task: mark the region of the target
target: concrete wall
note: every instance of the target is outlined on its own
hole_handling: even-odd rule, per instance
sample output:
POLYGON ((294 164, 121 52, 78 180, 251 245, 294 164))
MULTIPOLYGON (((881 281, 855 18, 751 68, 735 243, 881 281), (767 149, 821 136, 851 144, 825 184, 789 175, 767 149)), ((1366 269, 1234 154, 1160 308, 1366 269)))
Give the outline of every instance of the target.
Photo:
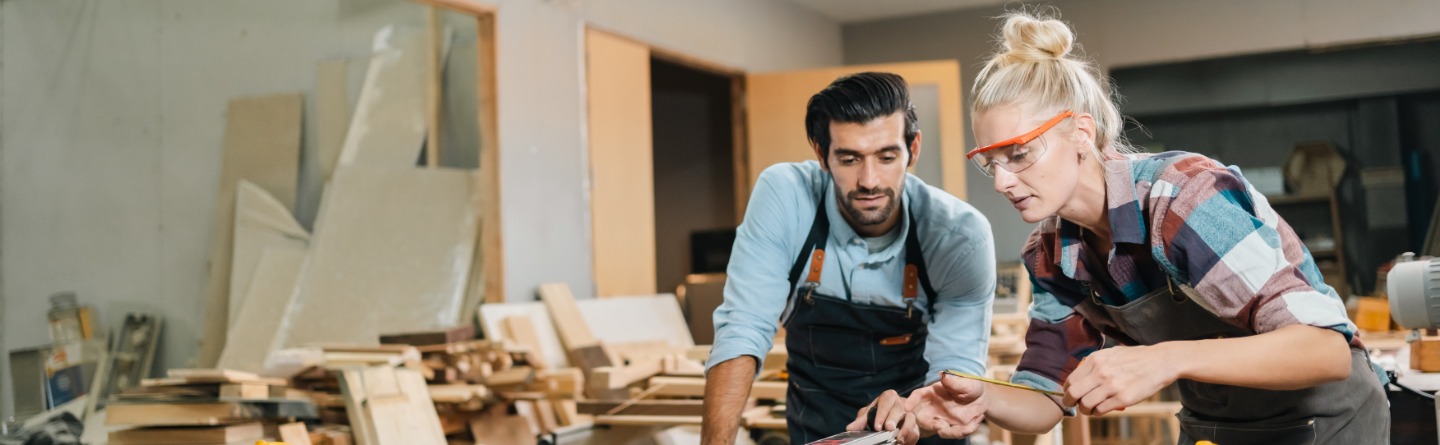
MULTIPOLYGON (((0 265, 1 346, 6 350, 46 343, 45 296, 60 290, 76 290, 81 300, 98 307, 104 326, 115 326, 126 311, 152 311, 166 318, 157 368, 182 367, 195 353, 205 309, 203 298, 220 163, 226 101, 236 97, 283 92, 306 92, 305 158, 314 148, 314 73, 317 60, 351 57, 351 91, 357 91, 374 31, 389 23, 422 24, 421 7, 399 0, 230 1, 226 0, 13 0, 0 2, 0 265)), ((758 72, 839 64, 841 57, 839 25, 795 5, 767 0, 723 2, 651 0, 584 2, 577 0, 497 0, 499 111, 508 299, 530 300, 539 282, 567 281, 582 298, 593 293, 588 214, 582 32, 587 23, 711 61, 758 72)), ((314 172, 302 168, 298 213, 303 221, 319 197, 314 172)), ((0 385, 4 395, 1 416, 11 412, 8 365, 0 353, 0 385)), ((459 42, 456 53, 474 52, 459 42)))
MULTIPOLYGON (((1057 0, 1043 3, 1061 8, 1062 15, 1076 30, 1080 46, 1104 69, 1299 49, 1333 47, 1380 40, 1396 40, 1439 34, 1440 3, 1408 0, 1380 0, 1369 2, 1352 2, 1340 0, 1228 0, 1197 2, 1129 0, 1057 0)), ((956 59, 962 62, 962 82, 967 92, 986 54, 993 50, 993 35, 999 22, 993 19, 1007 10, 1003 5, 845 25, 844 30, 845 64, 878 63, 925 59, 956 59)), ((971 203, 991 218, 995 230, 997 260, 1016 260, 1032 225, 1022 224, 1008 202, 994 193, 989 179, 979 174, 967 176, 971 203)), ((973 146, 973 136, 967 130, 967 146, 973 146)))

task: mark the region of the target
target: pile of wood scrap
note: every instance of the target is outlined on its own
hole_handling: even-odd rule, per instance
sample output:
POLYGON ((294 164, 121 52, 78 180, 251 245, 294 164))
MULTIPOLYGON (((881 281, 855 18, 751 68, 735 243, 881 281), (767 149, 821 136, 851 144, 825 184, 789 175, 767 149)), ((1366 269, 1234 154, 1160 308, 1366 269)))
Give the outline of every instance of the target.
POLYGON ((284 379, 262 378, 250 373, 213 369, 178 369, 170 371, 167 378, 143 380, 140 386, 119 392, 107 407, 106 424, 134 427, 110 432, 109 443, 120 445, 129 444, 207 444, 249 442, 266 438, 304 444, 310 443, 306 428, 295 419, 316 419, 315 406, 305 392, 289 387, 284 379))
MULTIPOLYGON (((533 424, 528 437, 581 421, 575 411, 575 400, 580 397, 584 387, 584 375, 578 368, 551 368, 545 360, 530 347, 506 341, 478 340, 459 340, 467 337, 466 328, 453 328, 448 330, 384 335, 381 341, 414 343, 421 356, 420 363, 444 433, 452 440, 472 439, 479 443, 487 432, 481 430, 491 423, 514 424, 513 413, 524 412, 533 424)), ((495 428, 514 429, 503 425, 495 428)))

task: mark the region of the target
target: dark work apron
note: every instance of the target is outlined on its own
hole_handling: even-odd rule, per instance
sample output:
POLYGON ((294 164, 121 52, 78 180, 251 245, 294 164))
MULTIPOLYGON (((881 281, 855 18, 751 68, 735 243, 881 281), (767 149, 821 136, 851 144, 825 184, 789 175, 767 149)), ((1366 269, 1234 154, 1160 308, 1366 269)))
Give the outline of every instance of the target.
MULTIPOLYGON (((859 409, 871 403, 885 390, 900 390, 902 397, 925 382, 929 366, 923 355, 928 330, 921 311, 914 307, 920 288, 925 291, 928 311, 933 316, 934 291, 929 280, 916 236, 917 226, 913 215, 909 215, 909 227, 904 246, 906 263, 902 293, 907 307, 899 308, 860 304, 816 292, 824 265, 826 242, 829 236, 829 224, 825 203, 822 198, 808 237, 789 274, 792 301, 788 318, 782 321, 786 330, 789 380, 786 401, 787 423, 792 445, 801 445, 842 432, 855 418, 859 409), (808 259, 811 264, 804 284, 798 281, 808 259)), ((933 445, 966 443, 962 441, 942 441, 934 437, 919 443, 933 445)))
MULTIPOLYGON (((1379 380, 1363 350, 1351 348, 1352 368, 1348 379, 1301 390, 1269 390, 1196 382, 1185 378, 1177 381, 1181 396, 1179 445, 1187 445, 1204 439, 1220 445, 1344 444, 1349 445, 1389 444, 1389 418, 1388 403, 1379 380)), ((1103 303, 1096 288, 1087 282, 1092 298, 1084 299, 1074 307, 1088 322, 1116 341, 1128 345, 1154 345, 1162 342, 1248 336, 1255 333, 1227 323, 1197 303, 1195 290, 1166 276, 1168 285, 1118 307, 1103 303)))

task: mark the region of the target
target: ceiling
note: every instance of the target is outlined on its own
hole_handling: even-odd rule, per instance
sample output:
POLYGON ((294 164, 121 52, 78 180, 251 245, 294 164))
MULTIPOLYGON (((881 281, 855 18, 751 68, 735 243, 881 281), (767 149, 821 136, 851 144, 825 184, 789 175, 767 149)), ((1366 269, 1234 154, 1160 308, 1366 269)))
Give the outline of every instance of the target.
POLYGON ((1007 0, 789 0, 839 22, 844 23, 859 22, 934 12, 1004 4, 1007 0))

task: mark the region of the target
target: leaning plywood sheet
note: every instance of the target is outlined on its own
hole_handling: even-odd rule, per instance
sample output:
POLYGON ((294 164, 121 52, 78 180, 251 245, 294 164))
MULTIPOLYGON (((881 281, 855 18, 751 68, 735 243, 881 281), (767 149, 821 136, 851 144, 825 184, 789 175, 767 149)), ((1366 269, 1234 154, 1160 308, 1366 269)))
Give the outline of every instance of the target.
POLYGON ((381 29, 375 37, 373 52, 362 89, 340 155, 339 165, 363 165, 396 167, 416 166, 426 134, 425 111, 425 35, 417 32, 398 32, 393 26, 381 29))
POLYGON ((219 367, 257 373, 264 370, 268 355, 275 346, 276 331, 281 322, 281 318, 295 295, 298 279, 307 253, 305 249, 291 246, 275 246, 267 249, 262 253, 254 274, 253 284, 249 289, 235 321, 231 326, 226 346, 219 360, 219 367))
POLYGON ((280 330, 285 339, 278 343, 282 348, 321 343, 378 343, 379 334, 444 328, 456 324, 462 304, 475 244, 477 217, 473 190, 476 179, 472 171, 444 169, 387 168, 353 165, 338 168, 321 207, 306 266, 302 272, 298 295, 288 310, 280 330))
POLYGON ((484 338, 496 341, 505 340, 508 336, 503 324, 505 319, 512 316, 526 316, 533 326, 546 363, 552 367, 561 368, 570 366, 564 349, 545 305, 540 302, 529 302, 527 303, 492 303, 479 305, 478 315, 484 338))
POLYGON ((332 176, 338 161, 349 123, 350 113, 350 105, 348 101, 347 82, 348 59, 330 59, 321 61, 317 64, 315 89, 317 100, 316 106, 317 126, 316 140, 319 165, 323 182, 327 182, 332 176))
POLYGON ((202 341, 197 360, 199 366, 209 366, 216 363, 225 343, 229 306, 228 299, 232 252, 235 195, 240 179, 249 180, 275 197, 288 209, 293 207, 296 194, 303 105, 299 93, 232 100, 226 113, 227 124, 222 158, 214 232, 212 236, 208 283, 206 293, 207 310, 202 341))
POLYGON ((262 253, 269 248, 285 248, 302 251, 308 246, 309 234, 293 217, 285 205, 251 182, 242 179, 237 190, 233 251, 229 298, 229 321, 232 325, 239 314, 242 302, 247 294, 262 253))
POLYGON ((656 340, 665 341, 673 346, 682 347, 694 346, 694 342, 675 296, 670 293, 651 296, 620 297, 578 300, 575 304, 596 340, 611 344, 631 343, 656 340))

